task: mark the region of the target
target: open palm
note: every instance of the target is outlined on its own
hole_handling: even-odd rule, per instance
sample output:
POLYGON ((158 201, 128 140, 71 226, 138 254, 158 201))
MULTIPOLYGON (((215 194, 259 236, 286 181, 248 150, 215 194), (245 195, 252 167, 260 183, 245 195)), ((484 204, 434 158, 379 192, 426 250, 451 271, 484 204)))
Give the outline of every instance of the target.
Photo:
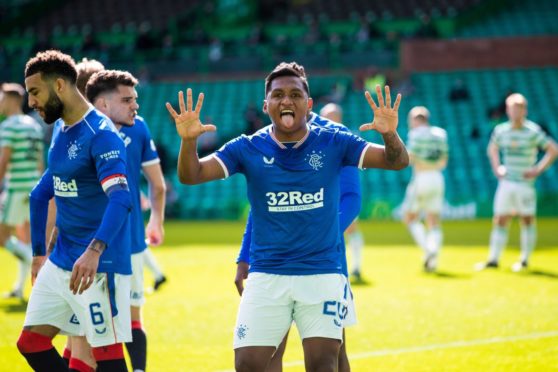
POLYGON ((382 93, 380 85, 376 85, 376 92, 379 104, 377 106, 376 104, 368 91, 365 92, 365 96, 374 114, 373 122, 361 125, 360 129, 361 131, 370 130, 375 130, 382 134, 396 131, 398 124, 398 111, 401 100, 401 94, 398 94, 393 106, 391 106, 391 98, 389 86, 385 85, 385 103, 382 93))
POLYGON ((216 127, 213 125, 203 125, 200 120, 200 112, 203 105, 204 94, 200 93, 194 110, 192 110, 193 102, 192 95, 192 91, 189 87, 187 90, 187 99, 185 104, 184 99, 184 95, 181 90, 178 94, 178 98, 180 110, 180 114, 176 112, 170 103, 166 102, 166 107, 175 122, 177 132, 182 139, 187 140, 196 140, 202 133, 209 131, 215 131, 216 127))

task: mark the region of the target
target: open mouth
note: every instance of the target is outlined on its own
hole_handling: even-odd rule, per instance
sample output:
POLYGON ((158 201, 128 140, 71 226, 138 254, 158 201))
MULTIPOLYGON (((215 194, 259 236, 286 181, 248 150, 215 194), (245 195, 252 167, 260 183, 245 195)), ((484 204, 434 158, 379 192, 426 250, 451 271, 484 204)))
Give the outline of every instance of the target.
POLYGON ((293 110, 291 110, 285 109, 280 112, 280 116, 282 117, 286 116, 290 116, 294 118, 295 114, 293 110))

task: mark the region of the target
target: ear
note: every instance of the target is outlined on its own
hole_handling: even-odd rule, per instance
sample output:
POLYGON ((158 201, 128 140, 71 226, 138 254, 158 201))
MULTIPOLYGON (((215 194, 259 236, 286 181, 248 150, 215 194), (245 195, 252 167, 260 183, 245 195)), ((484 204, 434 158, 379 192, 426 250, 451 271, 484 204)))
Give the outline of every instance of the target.
POLYGON ((57 78, 54 83, 55 92, 59 94, 61 94, 66 88, 67 83, 64 79, 60 78, 57 78))
POLYGON ((268 113, 267 108, 267 100, 264 100, 263 103, 262 111, 267 114, 268 113))
POLYGON ((96 98, 94 103, 93 104, 95 108, 103 112, 103 113, 106 112, 106 111, 108 107, 108 103, 105 97, 104 96, 100 96, 96 98))
POLYGON ((313 105, 313 100, 310 96, 308 99, 308 111, 312 111, 313 105))

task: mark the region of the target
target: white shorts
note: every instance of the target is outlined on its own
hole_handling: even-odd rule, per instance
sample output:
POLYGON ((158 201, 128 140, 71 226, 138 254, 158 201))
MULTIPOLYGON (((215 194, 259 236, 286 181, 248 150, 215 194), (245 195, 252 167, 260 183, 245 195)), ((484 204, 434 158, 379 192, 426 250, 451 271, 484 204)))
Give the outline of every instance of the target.
POLYGON ((51 325, 60 329, 63 334, 85 336, 92 347, 97 347, 132 341, 131 329, 130 300, 130 276, 110 273, 96 273, 94 284, 80 295, 74 295, 69 288, 71 272, 64 270, 47 260, 39 272, 38 276, 30 296, 25 318, 24 326, 43 325, 51 325))
POLYGON ((346 288, 344 292, 344 297, 347 301, 347 311, 346 316, 344 320, 343 326, 348 327, 353 326, 357 324, 357 318, 356 309, 354 301, 354 297, 351 288, 349 279, 345 276, 346 282, 346 288))
POLYGON ((313 337, 321 337, 342 340, 343 323, 347 313, 347 301, 344 296, 347 280, 342 274, 325 274, 297 276, 293 275, 278 275, 262 273, 250 273, 247 280, 240 304, 235 328, 233 346, 237 348, 251 346, 278 346, 294 321, 302 339, 313 337))
POLYGON ((407 187, 403 208, 403 212, 417 213, 422 211, 432 213, 440 214, 443 206, 445 185, 444 178, 440 171, 424 171, 415 173, 411 181, 407 187))
POLYGON ((144 260, 144 252, 140 252, 131 255, 132 271, 131 281, 130 302, 130 306, 140 307, 145 303, 143 274, 144 270, 143 266, 144 260))
POLYGON ((510 181, 508 180, 500 180, 494 198, 494 215, 499 216, 503 216, 517 214, 521 216, 536 216, 536 191, 534 185, 527 183, 510 181))
POLYGON ((0 223, 10 226, 16 226, 22 224, 30 219, 29 214, 29 192, 11 191, 4 191, 0 197, 0 223))

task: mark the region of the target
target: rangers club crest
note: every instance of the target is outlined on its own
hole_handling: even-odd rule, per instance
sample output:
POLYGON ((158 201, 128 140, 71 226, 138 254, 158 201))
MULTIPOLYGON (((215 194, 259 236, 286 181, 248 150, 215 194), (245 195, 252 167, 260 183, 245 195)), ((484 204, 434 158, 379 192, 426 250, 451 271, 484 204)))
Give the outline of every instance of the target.
POLYGON ((307 155, 305 159, 312 168, 317 171, 318 170, 322 168, 324 164, 323 161, 324 156, 322 152, 323 151, 312 151, 311 153, 307 155))

